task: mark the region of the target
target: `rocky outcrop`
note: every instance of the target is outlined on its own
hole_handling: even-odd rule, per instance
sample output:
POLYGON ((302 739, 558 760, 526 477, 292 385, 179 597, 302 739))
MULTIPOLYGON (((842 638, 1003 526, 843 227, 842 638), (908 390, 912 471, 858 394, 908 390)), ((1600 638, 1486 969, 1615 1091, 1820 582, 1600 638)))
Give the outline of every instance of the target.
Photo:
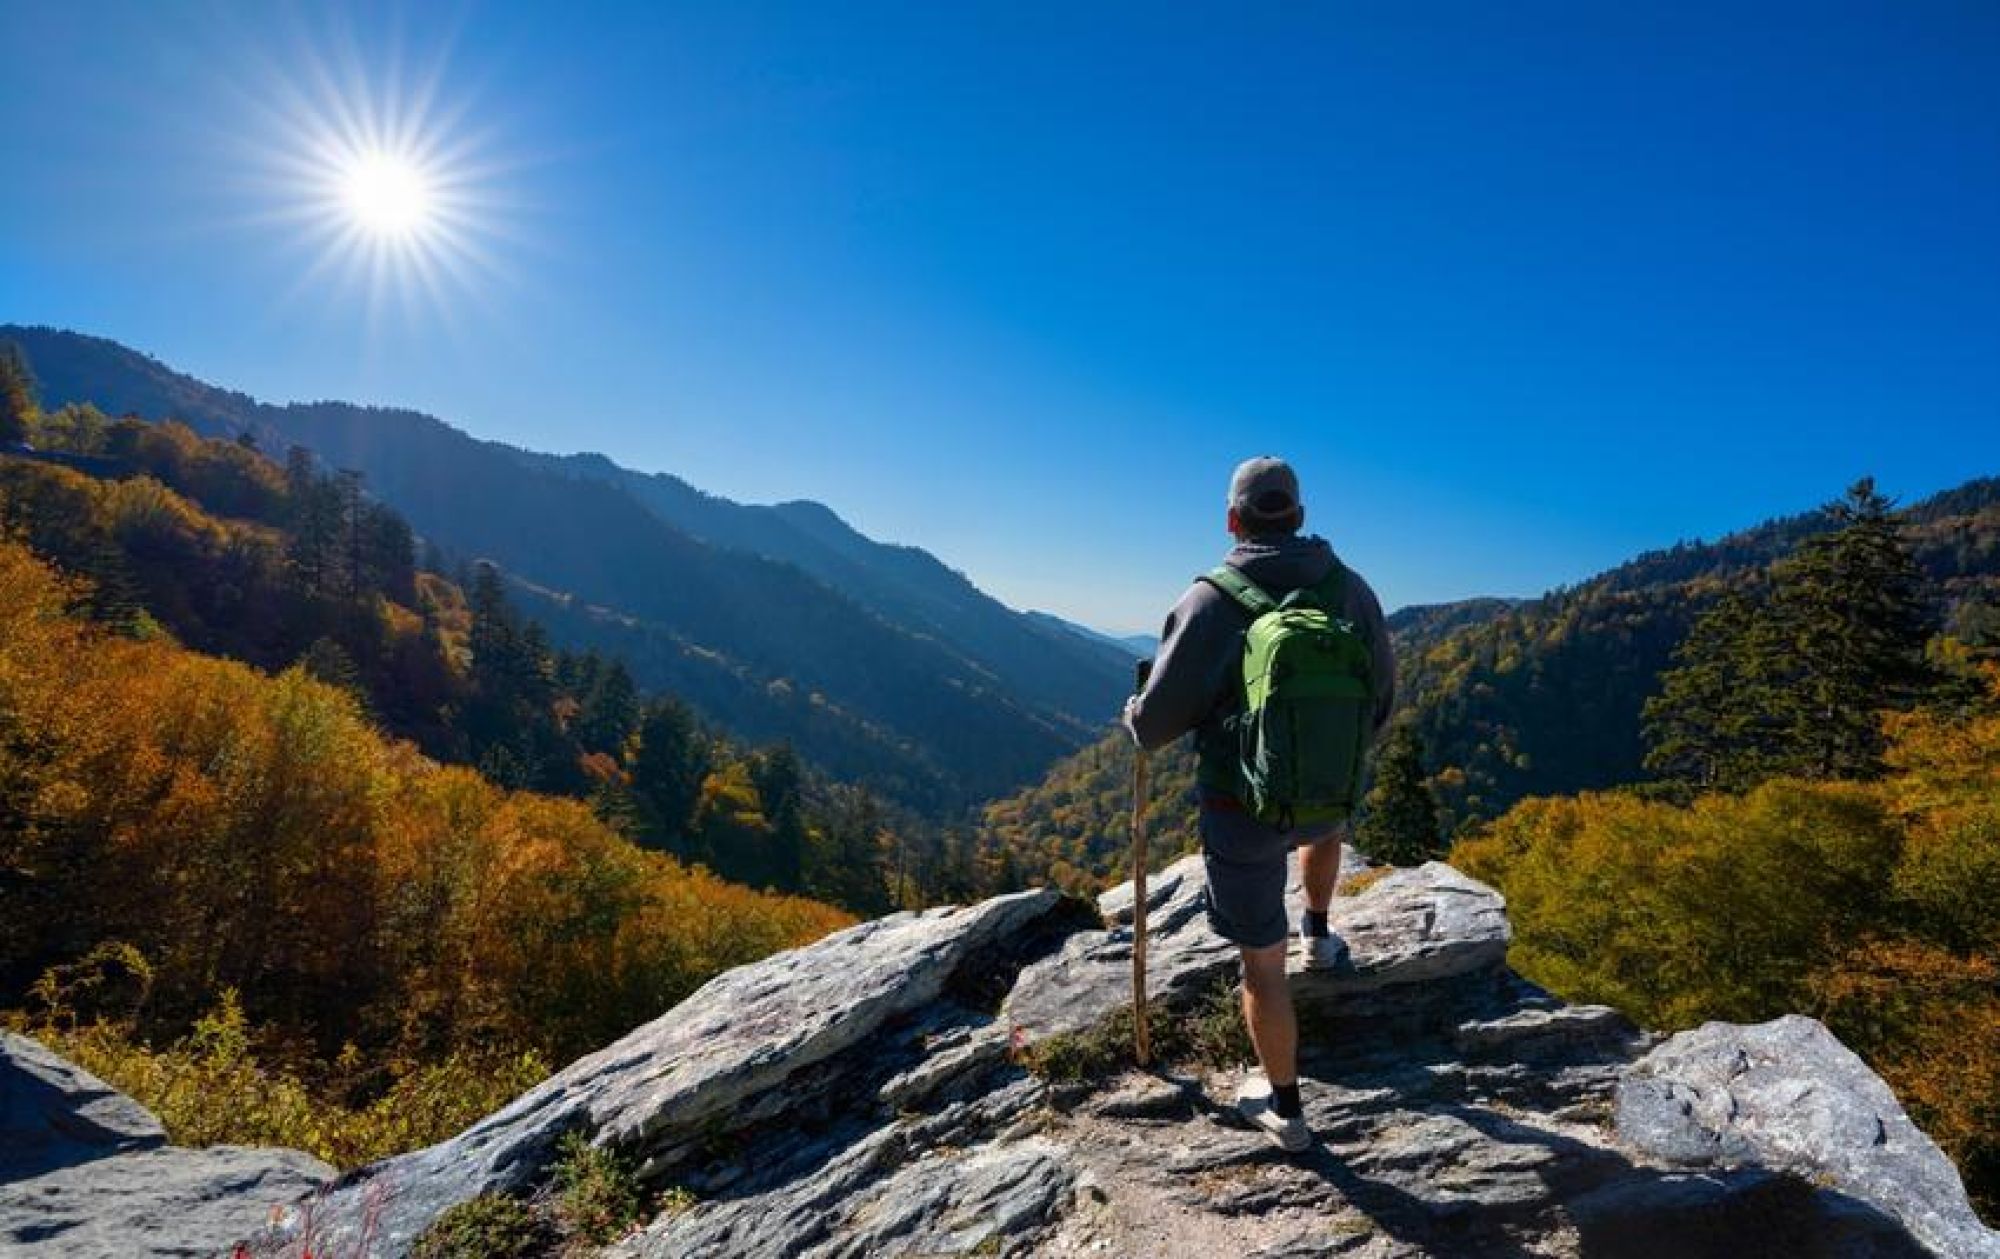
MULTIPOLYGON (((719 976, 661 1018, 571 1065, 453 1140, 363 1169, 315 1209, 313 1222, 324 1248, 399 1256, 444 1209, 482 1193, 524 1193, 545 1177, 561 1135, 579 1129, 600 1143, 638 1155, 653 1181, 697 1181, 717 1193, 727 1188, 729 1165, 745 1176, 780 1153, 802 1124, 836 1123, 871 1082, 906 1106, 921 1106, 946 1085, 1003 1057, 1003 1047, 974 1036, 991 1018, 978 1012, 988 986, 1004 992, 1018 953, 1061 930, 1066 916, 1054 892, 1038 891, 993 899, 978 906, 893 915, 719 976), (752 1140, 774 1143, 754 1157, 715 1164, 717 1148, 742 1149, 752 1140)), ((857 1149, 853 1157, 877 1170, 887 1166, 886 1156, 857 1149)))
POLYGON ((68 1259, 214 1255, 266 1222, 270 1213, 327 1184, 335 1175, 333 1168, 294 1151, 226 1147, 192 1150, 170 1147, 160 1121, 137 1103, 28 1038, 0 1032, 0 1253, 68 1259))
POLYGON ((1706 1168, 1754 1165, 1828 1183, 1901 1223, 1914 1238, 1940 1255, 2000 1259, 2000 1237, 1978 1224, 1957 1171, 1935 1144, 1912 1124, 1886 1084, 1815 1020, 1790 1015, 1752 1028, 1715 1022, 1673 1037, 1636 1064, 1619 1085, 1617 1133, 1635 1148, 1677 1164, 1706 1168))
MULTIPOLYGON (((1313 1150, 1288 1158, 1232 1115, 1241 1066, 1214 1055, 1215 1028, 1231 1022, 1234 951, 1208 931, 1201 908, 1201 863, 1188 859, 1152 878, 1149 890, 1149 980, 1162 1039, 1210 1046, 1210 1055, 1143 1072, 1119 1064, 1129 989, 1132 889, 1109 892, 1092 913, 1045 892, 886 918, 723 976, 653 1023, 570 1067, 455 1139, 357 1172, 291 1218, 313 1232, 315 1254, 399 1256, 446 1207, 482 1192, 534 1195, 547 1186, 558 1138, 572 1130, 629 1155, 678 1205, 610 1248, 621 1259, 708 1256, 837 1258, 961 1255, 1308 1256, 2000 1255, 1950 1167, 1875 1076, 1808 1019, 1744 1028, 1713 1025, 1659 1042, 1605 1007, 1566 1005, 1506 969, 1506 909, 1499 895, 1440 863, 1358 880, 1333 913, 1354 954, 1347 971, 1294 976, 1313 1150)), ((131 1115, 102 1097, 91 1123, 123 1142, 151 1140, 131 1115)), ((279 1229, 255 1239, 263 1253, 298 1255, 302 1237, 279 1229)))

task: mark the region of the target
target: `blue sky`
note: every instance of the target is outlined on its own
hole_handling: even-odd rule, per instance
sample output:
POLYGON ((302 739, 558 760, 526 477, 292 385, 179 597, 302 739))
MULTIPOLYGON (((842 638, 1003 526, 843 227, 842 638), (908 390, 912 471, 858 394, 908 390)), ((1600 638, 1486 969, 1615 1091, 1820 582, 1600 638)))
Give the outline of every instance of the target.
POLYGON ((1217 556, 1228 469, 1247 454, 1283 453, 1300 467, 1313 524, 1396 605, 1562 585, 1643 550, 1813 506, 1865 472, 1905 499, 2000 470, 2000 7, 1989 3, 1052 5, 464 4, 307 6, 16 0, 0 9, 0 117, 11 190, 0 202, 0 317, 110 335, 215 382, 275 400, 329 397, 420 407, 484 436, 548 450, 594 449, 747 502, 815 497, 875 536, 926 546, 1004 599, 1118 630, 1151 629, 1187 579, 1217 556), (317 181, 312 138, 342 116, 417 134, 451 187, 462 257, 424 289, 408 266, 368 276, 295 211, 317 181))

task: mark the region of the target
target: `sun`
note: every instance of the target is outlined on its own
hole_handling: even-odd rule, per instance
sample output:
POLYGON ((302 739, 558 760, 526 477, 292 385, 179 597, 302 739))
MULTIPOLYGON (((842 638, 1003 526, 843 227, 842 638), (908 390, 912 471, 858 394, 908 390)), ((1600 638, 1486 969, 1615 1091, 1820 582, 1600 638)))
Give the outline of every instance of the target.
POLYGON ((364 233, 380 238, 405 239, 422 235, 437 226, 437 208, 434 177, 412 158, 394 153, 376 151, 359 154, 338 174, 341 200, 355 227, 364 233))
POLYGON ((337 22, 329 30, 276 50, 237 86, 244 108, 231 130, 241 178, 232 190, 242 197, 242 221, 271 232, 283 282, 272 291, 275 304, 360 318, 372 336, 391 329, 449 325, 492 309, 493 287, 516 279, 520 249, 531 242, 519 217, 529 201, 524 171, 531 162, 508 142, 513 120, 507 108, 483 92, 456 89, 446 54, 371 47, 337 22))

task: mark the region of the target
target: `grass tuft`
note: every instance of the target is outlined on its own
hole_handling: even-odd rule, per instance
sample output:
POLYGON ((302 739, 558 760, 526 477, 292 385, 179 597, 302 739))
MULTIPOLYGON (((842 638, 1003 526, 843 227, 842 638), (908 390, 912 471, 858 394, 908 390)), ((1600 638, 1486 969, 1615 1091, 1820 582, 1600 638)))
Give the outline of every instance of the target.
MULTIPOLYGON (((1147 1004, 1152 1055, 1157 1063, 1211 1069, 1232 1067, 1255 1058, 1242 1018, 1234 979, 1224 975, 1205 986, 1190 999, 1173 1002, 1156 999, 1147 1004)), ((1131 1004, 1122 1004, 1097 1026, 1076 1033, 1054 1036, 1022 1047, 1016 1056, 1028 1070, 1046 1080, 1065 1083, 1090 1082, 1107 1078, 1133 1063, 1135 1024, 1131 1004)))

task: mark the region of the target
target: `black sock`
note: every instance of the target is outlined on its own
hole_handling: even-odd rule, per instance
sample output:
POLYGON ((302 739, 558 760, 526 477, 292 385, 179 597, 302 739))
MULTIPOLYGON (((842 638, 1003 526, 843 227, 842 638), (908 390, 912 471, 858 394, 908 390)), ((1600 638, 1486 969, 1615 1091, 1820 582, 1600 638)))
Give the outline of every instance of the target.
POLYGON ((1327 911, 1315 911, 1308 908, 1305 912, 1303 930, 1307 937, 1322 938, 1330 935, 1329 915, 1327 911))
POLYGON ((1299 1084, 1295 1082, 1289 1085, 1273 1086, 1273 1110, 1280 1118, 1294 1118, 1302 1115, 1302 1103, 1299 1084))

